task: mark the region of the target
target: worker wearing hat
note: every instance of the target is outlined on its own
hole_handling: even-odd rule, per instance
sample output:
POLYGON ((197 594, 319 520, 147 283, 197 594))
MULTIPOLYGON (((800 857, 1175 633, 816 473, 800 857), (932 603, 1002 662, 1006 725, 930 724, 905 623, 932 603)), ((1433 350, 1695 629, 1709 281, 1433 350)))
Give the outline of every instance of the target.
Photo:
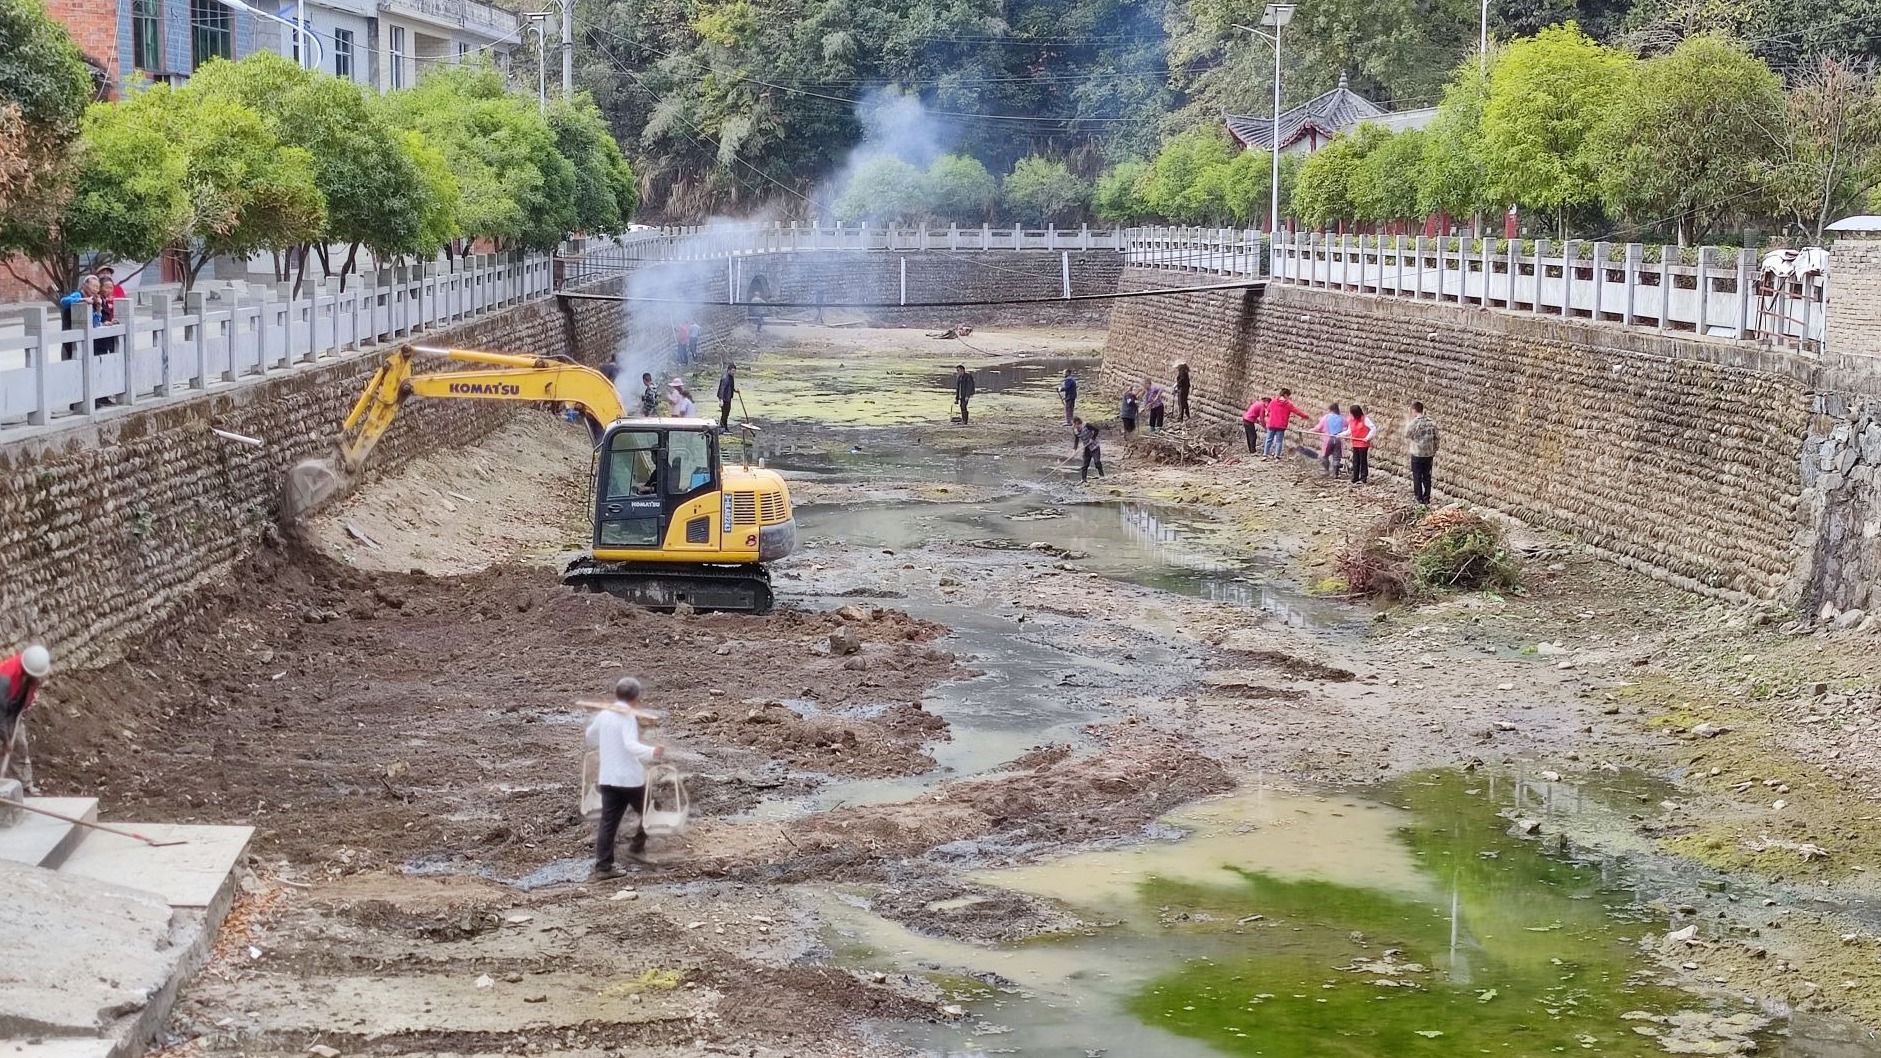
POLYGON ((20 777, 29 787, 32 781, 30 759, 26 752, 23 717, 49 673, 51 664, 50 653, 44 645, 32 644, 19 653, 0 661, 0 780, 7 777, 17 750, 21 760, 20 777))

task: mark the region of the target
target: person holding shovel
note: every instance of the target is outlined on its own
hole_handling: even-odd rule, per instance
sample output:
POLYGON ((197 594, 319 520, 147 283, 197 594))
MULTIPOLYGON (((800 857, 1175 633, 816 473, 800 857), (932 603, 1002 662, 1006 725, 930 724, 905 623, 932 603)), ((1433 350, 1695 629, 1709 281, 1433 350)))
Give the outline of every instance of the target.
POLYGON ((974 375, 962 365, 957 365, 954 381, 955 402, 959 410, 959 421, 962 426, 970 424, 969 402, 975 394, 976 385, 974 375))
POLYGON ((18 755, 17 773, 22 784, 30 788, 32 784, 32 768, 24 730, 24 716, 50 672, 51 655, 44 645, 32 644, 19 653, 0 660, 0 779, 4 779, 15 769, 14 760, 18 755))
POLYGON ((631 806, 637 814, 636 831, 629 844, 629 855, 638 858, 645 850, 646 764, 663 756, 665 748, 641 742, 639 725, 642 684, 637 678, 623 677, 616 683, 613 703, 597 708, 585 731, 586 744, 599 752, 598 790, 602 801, 595 846, 595 865, 591 876, 597 880, 617 877, 624 873, 615 866, 615 846, 625 810, 631 806))

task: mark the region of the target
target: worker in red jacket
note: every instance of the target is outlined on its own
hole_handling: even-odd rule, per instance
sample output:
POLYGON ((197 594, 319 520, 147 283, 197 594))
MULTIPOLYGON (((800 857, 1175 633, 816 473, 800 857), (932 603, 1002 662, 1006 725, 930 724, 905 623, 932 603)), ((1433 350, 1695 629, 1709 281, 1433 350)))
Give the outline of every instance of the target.
POLYGON ((32 781, 30 759, 26 750, 22 719, 50 671, 50 653, 44 645, 32 644, 17 654, 0 661, 0 779, 6 778, 12 769, 12 762, 17 752, 21 759, 20 777, 29 787, 32 781))

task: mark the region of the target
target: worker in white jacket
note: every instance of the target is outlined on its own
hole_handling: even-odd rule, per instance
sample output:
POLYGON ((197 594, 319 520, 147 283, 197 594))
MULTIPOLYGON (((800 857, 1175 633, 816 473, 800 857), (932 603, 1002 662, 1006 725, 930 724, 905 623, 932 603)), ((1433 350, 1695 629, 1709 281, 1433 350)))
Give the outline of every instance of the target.
MULTIPOLYGON (((641 742, 636 711, 642 695, 640 680, 625 676, 617 682, 613 707, 598 710, 586 729, 586 744, 599 752, 598 790, 602 804, 595 849, 594 878, 601 879, 616 877, 622 873, 615 865, 615 843, 625 810, 631 805, 639 816, 644 814, 646 789, 646 763, 663 756, 664 748, 641 742)), ((637 858, 644 850, 647 836, 639 818, 628 851, 637 858)))

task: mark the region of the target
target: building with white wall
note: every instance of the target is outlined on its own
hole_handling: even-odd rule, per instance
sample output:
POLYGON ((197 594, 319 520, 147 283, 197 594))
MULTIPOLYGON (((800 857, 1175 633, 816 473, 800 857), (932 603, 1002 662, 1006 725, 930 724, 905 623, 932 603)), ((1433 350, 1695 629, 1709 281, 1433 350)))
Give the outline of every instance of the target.
POLYGON ((373 52, 377 61, 372 82, 382 92, 409 86, 435 65, 490 59, 500 68, 508 69, 510 56, 523 40, 524 20, 516 13, 476 0, 378 0, 373 52))

